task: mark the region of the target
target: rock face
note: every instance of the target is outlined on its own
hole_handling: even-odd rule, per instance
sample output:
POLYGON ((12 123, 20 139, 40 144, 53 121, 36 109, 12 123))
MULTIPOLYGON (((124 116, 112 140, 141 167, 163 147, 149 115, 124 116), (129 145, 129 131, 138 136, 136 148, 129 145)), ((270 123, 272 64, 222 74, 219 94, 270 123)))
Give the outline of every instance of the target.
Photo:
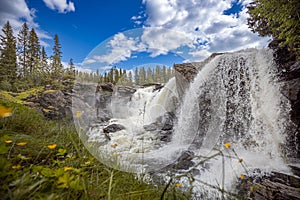
POLYGON ((103 129, 103 132, 106 133, 112 133, 125 129, 125 127, 119 124, 112 124, 108 126, 103 129))
POLYGON ((175 123, 176 117, 174 113, 170 112, 166 112, 163 116, 158 117, 154 122, 148 125, 144 125, 144 129, 147 131, 153 132, 157 137, 160 141, 169 142, 171 141, 171 139, 173 131, 173 127, 175 123))
POLYGON ((290 128, 288 132, 288 139, 287 137, 288 146, 286 150, 286 154, 290 157, 294 157, 298 159, 300 158, 300 61, 297 61, 292 65, 288 67, 285 71, 280 74, 280 81, 283 86, 281 91, 283 95, 289 99, 291 105, 290 116, 291 120, 293 123, 290 128))
POLYGON ((112 94, 114 90, 114 85, 110 83, 106 83, 102 84, 99 84, 96 89, 95 98, 96 98, 95 103, 97 119, 101 121, 101 122, 108 121, 111 117, 110 107, 109 107, 111 100, 112 94))
MULTIPOLYGON (((245 197, 246 199, 265 200, 281 199, 282 200, 300 200, 300 178, 296 176, 285 174, 278 172, 272 172, 271 174, 260 177, 247 177, 243 180, 240 181, 237 187, 239 193, 238 193, 240 197, 245 197)), ((298 173, 300 172, 300 168, 297 168, 298 173)), ((260 173, 258 169, 258 173, 260 173)))
POLYGON ((66 115, 66 109, 70 109, 70 105, 68 105, 68 103, 65 98, 65 96, 63 92, 59 90, 47 90, 43 92, 44 93, 40 96, 39 101, 40 104, 43 108, 43 110, 42 110, 45 116, 51 119, 61 119, 65 117, 66 115))
POLYGON ((23 100, 25 105, 29 106, 43 113, 44 116, 50 119, 55 120, 64 119, 62 118, 68 117, 72 118, 71 109, 71 105, 72 105, 71 101, 70 96, 67 95, 60 90, 52 90, 48 89, 50 90, 45 90, 41 93, 36 95, 30 95, 26 98, 21 100, 23 100))
POLYGON ((204 67, 204 65, 211 61, 212 59, 218 55, 220 55, 223 53, 215 53, 203 61, 201 62, 196 62, 180 64, 174 64, 175 74, 176 84, 176 88, 180 99, 182 99, 183 96, 186 90, 188 89, 189 85, 194 79, 199 71, 204 67))

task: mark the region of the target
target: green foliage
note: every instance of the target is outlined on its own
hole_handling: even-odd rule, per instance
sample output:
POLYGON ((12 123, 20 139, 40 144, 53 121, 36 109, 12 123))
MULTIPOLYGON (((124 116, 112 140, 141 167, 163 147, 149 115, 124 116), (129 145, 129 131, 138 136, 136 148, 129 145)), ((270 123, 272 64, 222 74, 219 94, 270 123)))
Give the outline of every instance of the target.
POLYGON ((28 76, 27 75, 28 65, 28 47, 29 49, 28 43, 29 33, 29 29, 26 23, 25 22, 22 26, 22 28, 19 33, 18 36, 18 51, 19 59, 20 71, 19 71, 21 76, 24 77, 28 76))
POLYGON ((271 36, 283 40, 280 45, 287 45, 290 50, 294 51, 297 55, 299 60, 300 56, 300 8, 300 2, 297 0, 288 0, 290 1, 282 0, 255 0, 248 8, 248 13, 250 14, 250 18, 248 18, 248 24, 253 32, 258 32, 262 36, 271 36))
POLYGON ((62 54, 61 50, 61 46, 59 42, 59 39, 57 34, 55 34, 54 39, 53 53, 52 60, 52 74, 55 80, 56 79, 62 76, 61 75, 63 71, 63 67, 61 61, 61 54, 62 54))
MULTIPOLYGON (((109 199, 159 199, 165 187, 161 185, 153 186, 145 183, 137 179, 134 174, 127 173, 111 169, 94 159, 84 147, 77 134, 74 125, 69 122, 55 122, 42 119, 41 115, 37 113, 33 110, 17 104, 0 101, 0 104, 14 108, 12 116, 5 118, 0 118, 0 177, 1 181, 0 190, 1 199, 109 199)), ((188 199, 188 194, 184 194, 179 190, 168 190, 164 195, 166 199, 188 199)))
POLYGON ((2 32, 5 34, 0 36, 1 41, 0 44, 1 48, 0 61, 0 80, 5 80, 10 82, 11 84, 16 80, 17 76, 17 66, 16 45, 16 41, 14 36, 13 35, 13 31, 11 26, 9 22, 7 22, 2 29, 2 32))

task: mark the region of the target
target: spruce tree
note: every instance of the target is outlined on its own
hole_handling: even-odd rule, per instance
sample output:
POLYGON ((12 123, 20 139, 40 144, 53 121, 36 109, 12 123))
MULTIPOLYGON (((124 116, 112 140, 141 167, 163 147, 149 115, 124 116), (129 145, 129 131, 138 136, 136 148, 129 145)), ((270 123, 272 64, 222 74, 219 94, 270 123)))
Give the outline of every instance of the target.
POLYGON ((136 85, 140 85, 140 81, 139 72, 138 68, 136 66, 134 76, 135 83, 136 85))
POLYGON ((28 69, 28 51, 29 45, 28 47, 29 35, 29 29, 26 23, 26 21, 22 26, 22 28, 18 34, 18 53, 20 68, 20 75, 24 77, 28 76, 27 75, 28 69))
POLYGON ((50 74, 50 69, 48 63, 48 58, 45 50, 43 46, 41 52, 41 58, 40 56, 41 62, 40 60, 41 65, 41 69, 44 73, 49 74, 50 74))
POLYGON ((0 80, 7 81, 11 83, 15 83, 14 82, 17 77, 17 65, 16 44, 16 40, 14 36, 13 35, 13 31, 11 26, 8 21, 1 30, 5 34, 0 36, 1 43, 0 44, 1 48, 0 63, 0 80))
POLYGON ((54 79, 60 79, 62 76, 63 70, 63 66, 61 62, 61 54, 62 54, 61 50, 61 46, 59 42, 59 39, 57 34, 55 34, 54 38, 54 42, 52 62, 52 74, 54 79))
POLYGON ((113 70, 116 72, 114 74, 116 75, 114 77, 115 83, 118 83, 120 78, 119 74, 119 70, 117 69, 113 70))
POLYGON ((144 67, 141 67, 140 70, 140 76, 139 74, 140 80, 140 85, 144 85, 146 82, 146 72, 144 67))
POLYGON ((151 67, 148 67, 147 70, 147 77, 146 80, 147 78, 147 83, 153 83, 153 73, 151 67))
POLYGON ((133 81, 132 70, 131 72, 131 69, 128 73, 128 82, 131 87, 133 83, 133 81))
POLYGON ((41 71, 40 66, 40 54, 41 54, 40 50, 40 46, 38 37, 34 29, 32 28, 29 35, 28 47, 28 64, 30 76, 35 79, 39 77, 36 76, 39 76, 41 71))
POLYGON ((69 62, 69 75, 73 78, 75 78, 75 66, 73 62, 73 61, 72 57, 69 62))

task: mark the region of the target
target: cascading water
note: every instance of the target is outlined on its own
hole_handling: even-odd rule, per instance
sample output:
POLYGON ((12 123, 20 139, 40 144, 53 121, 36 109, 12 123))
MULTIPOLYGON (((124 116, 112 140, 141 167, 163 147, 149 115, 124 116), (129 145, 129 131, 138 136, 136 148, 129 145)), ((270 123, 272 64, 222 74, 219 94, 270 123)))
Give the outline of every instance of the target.
MULTIPOLYGON (((194 191, 196 195, 206 194, 206 198, 218 198, 222 194, 215 188, 232 191, 233 185, 238 181, 241 174, 248 176, 258 168, 265 173, 273 170, 288 171, 281 150, 285 142, 285 129, 289 123, 288 113, 290 109, 288 101, 280 93, 274 74, 272 52, 268 50, 251 49, 232 53, 227 53, 216 57, 204 66, 190 85, 183 98, 180 106, 174 77, 161 89, 156 91, 154 87, 139 88, 129 97, 119 97, 117 91, 112 98, 109 108, 112 113, 112 117, 109 121, 98 123, 95 114, 94 101, 86 92, 86 87, 81 91, 84 95, 74 99, 73 114, 77 115, 79 110, 85 114, 75 120, 80 132, 86 132, 81 136, 92 153, 105 164, 122 170, 139 173, 159 170, 168 167, 158 173, 164 174, 172 166, 178 169, 176 165, 180 155, 188 150, 193 153, 192 166, 194 191), (110 134, 110 138, 105 137, 104 128, 113 124, 122 125, 124 129, 110 134), (164 128, 170 125, 170 118, 175 112, 176 114, 172 122, 172 127, 164 128), (230 144, 231 148, 225 148, 224 143, 230 144), (209 159, 214 154, 219 155, 209 159), (87 99, 85 103, 81 100, 87 99)), ((185 170, 176 170, 174 175, 184 173, 190 170, 185 167, 185 170)), ((188 185, 187 179, 183 178, 179 180, 188 185)))
MULTIPOLYGON (((200 166, 200 174, 196 176, 195 186, 202 182, 209 184, 222 189, 226 189, 230 190, 232 186, 239 178, 240 174, 245 174, 249 175, 253 169, 258 168, 267 172, 271 170, 287 170, 282 154, 281 147, 285 142, 285 129, 289 121, 288 119, 289 105, 287 100, 280 94, 279 87, 274 77, 273 70, 274 65, 271 51, 265 50, 260 50, 250 49, 233 53, 227 53, 216 57, 202 68, 186 93, 178 115, 178 123, 175 129, 174 140, 180 140, 184 137, 186 133, 194 132, 198 133, 189 149, 195 153, 196 158, 206 158, 217 152, 222 151, 222 155, 217 158, 211 159, 206 162, 206 167, 200 166), (230 148, 223 147, 225 143, 230 144, 230 148), (241 161, 245 164, 241 166, 241 161)), ((209 187, 200 184, 199 187, 195 187, 196 192, 205 193, 212 198, 216 198, 221 195, 209 187)), ((195 163, 199 162, 202 159, 194 159, 195 163)))

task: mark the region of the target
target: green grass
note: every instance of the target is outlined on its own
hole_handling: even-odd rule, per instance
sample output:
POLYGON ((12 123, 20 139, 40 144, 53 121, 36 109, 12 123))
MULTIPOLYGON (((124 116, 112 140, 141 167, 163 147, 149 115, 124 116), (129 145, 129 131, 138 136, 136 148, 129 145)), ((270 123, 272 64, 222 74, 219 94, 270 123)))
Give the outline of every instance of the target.
MULTIPOLYGON (((79 138, 74 125, 69 121, 49 121, 32 109, 16 103, 17 101, 8 102, 6 97, 6 101, 0 99, 0 104, 13 108, 13 112, 12 116, 0 119, 0 181, 1 179, 0 191, 1 199, 11 199, 15 200, 34 199, 105 199, 113 200, 124 199, 160 199, 166 187, 163 185, 155 185, 147 184, 137 179, 135 175, 109 168, 98 161, 87 151, 79 138), (51 150, 47 145, 53 145, 51 150)), ((169 186, 164 194, 164 199, 189 199, 190 195, 182 192, 180 188, 174 184, 169 186)))

